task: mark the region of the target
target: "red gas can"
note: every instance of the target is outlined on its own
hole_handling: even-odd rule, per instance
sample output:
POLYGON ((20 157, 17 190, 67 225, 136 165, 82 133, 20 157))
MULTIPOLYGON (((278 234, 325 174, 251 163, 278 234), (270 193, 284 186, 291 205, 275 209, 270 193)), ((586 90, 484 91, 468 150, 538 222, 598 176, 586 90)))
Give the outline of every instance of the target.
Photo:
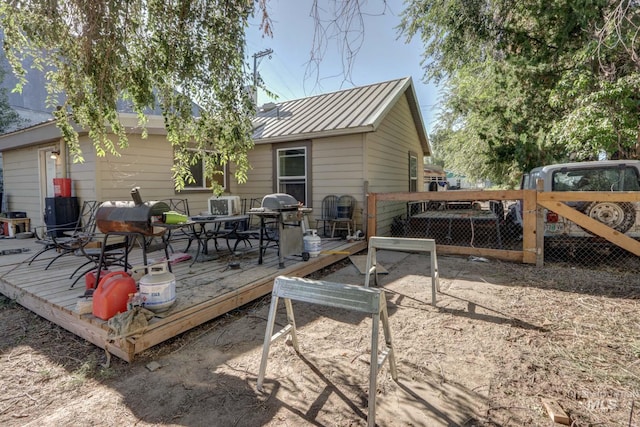
POLYGON ((126 311, 129 294, 137 292, 136 282, 129 274, 124 271, 112 272, 101 278, 99 283, 93 294, 93 315, 106 321, 118 313, 122 313, 126 311))
MULTIPOLYGON (((96 287, 96 282, 97 270, 95 270, 90 272, 85 275, 85 286, 86 290, 94 290, 96 287)), ((101 270, 100 273, 100 278, 102 278, 111 272, 108 270, 101 270)))

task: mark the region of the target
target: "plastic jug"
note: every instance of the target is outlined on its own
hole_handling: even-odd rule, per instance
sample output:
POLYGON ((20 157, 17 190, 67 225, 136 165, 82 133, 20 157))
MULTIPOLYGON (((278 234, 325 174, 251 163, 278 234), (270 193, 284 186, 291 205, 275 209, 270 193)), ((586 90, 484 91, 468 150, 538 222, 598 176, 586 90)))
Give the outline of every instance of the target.
MULTIPOLYGON (((96 287, 96 282, 97 270, 95 270, 90 272, 85 275, 85 286, 86 290, 94 290, 96 287)), ((100 278, 102 278, 111 272, 108 270, 101 270, 100 273, 100 278)))
POLYGON ((122 313, 126 311, 129 294, 137 292, 136 282, 126 271, 116 271, 108 274, 101 279, 93 294, 93 315, 106 321, 118 313, 122 313))

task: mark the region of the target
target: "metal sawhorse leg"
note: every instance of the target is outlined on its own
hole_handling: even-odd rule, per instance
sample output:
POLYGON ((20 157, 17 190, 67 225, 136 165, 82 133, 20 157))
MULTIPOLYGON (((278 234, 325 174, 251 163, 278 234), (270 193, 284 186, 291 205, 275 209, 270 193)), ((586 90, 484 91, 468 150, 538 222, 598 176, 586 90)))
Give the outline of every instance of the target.
POLYGON ((369 287, 370 280, 370 276, 374 274, 374 284, 377 285, 378 281, 376 253, 376 249, 380 249, 415 252, 426 252, 430 253, 430 268, 432 288, 432 305, 436 306, 436 293, 439 288, 439 276, 436 251, 436 244, 434 239, 403 238, 383 237, 379 237, 373 236, 369 240, 365 279, 365 287, 369 287))
POLYGON ((397 381, 397 372, 386 306, 386 299, 382 290, 357 286, 298 278, 280 276, 275 279, 265 335, 262 356, 257 383, 258 390, 263 391, 263 385, 269 352, 270 344, 278 339, 290 334, 295 351, 299 353, 294 314, 291 301, 295 300, 332 307, 352 310, 372 314, 372 335, 368 409, 368 426, 375 427, 375 406, 377 382, 377 375, 384 362, 389 359, 391 377, 397 381), (279 297, 284 299, 287 315, 287 325, 274 335, 273 331, 279 297), (378 346, 379 326, 381 320, 384 333, 385 347, 380 353, 378 346))

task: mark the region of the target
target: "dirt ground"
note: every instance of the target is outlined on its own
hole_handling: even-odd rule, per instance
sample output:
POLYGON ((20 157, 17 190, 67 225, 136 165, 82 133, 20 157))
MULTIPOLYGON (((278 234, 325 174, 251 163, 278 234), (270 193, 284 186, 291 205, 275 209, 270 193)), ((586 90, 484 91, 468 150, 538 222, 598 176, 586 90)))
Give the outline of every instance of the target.
MULTIPOLYGON (((432 307, 427 257, 423 255, 379 251, 378 261, 390 271, 380 281, 386 292, 399 381, 392 380, 387 363, 381 371, 376 385, 378 426, 553 426, 543 402, 550 401, 566 411, 575 426, 640 426, 640 278, 637 270, 588 269, 557 265, 540 268, 489 260, 439 256, 441 287, 436 307, 432 307)), ((113 357, 107 368, 105 352, 2 297, 0 301, 0 424, 4 426, 59 426, 64 425, 119 426, 131 425, 220 426, 366 426, 371 325, 371 319, 353 312, 294 302, 301 354, 281 340, 271 346, 263 394, 256 387, 270 298, 266 297, 142 353, 131 365, 113 357)), ((312 278, 361 285, 364 277, 347 261, 312 278)), ((275 328, 282 327, 286 320, 281 302, 275 328)))

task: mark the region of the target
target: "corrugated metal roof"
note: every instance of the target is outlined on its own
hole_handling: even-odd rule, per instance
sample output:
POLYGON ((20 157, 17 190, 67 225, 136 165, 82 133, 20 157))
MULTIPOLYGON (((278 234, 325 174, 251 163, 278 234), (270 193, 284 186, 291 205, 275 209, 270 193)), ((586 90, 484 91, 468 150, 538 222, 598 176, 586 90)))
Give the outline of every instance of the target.
MULTIPOLYGON (((375 131, 386 115, 403 95, 407 96, 413 120, 425 155, 430 155, 428 140, 411 77, 399 79, 295 100, 278 103, 271 109, 259 111, 253 123, 254 130, 253 137, 256 144, 292 141, 375 131)), ((41 142, 45 139, 59 138, 60 134, 53 120, 30 125, 5 134, 0 137, 2 141, 0 151, 41 142), (25 139, 26 132, 31 136, 25 139)), ((163 123, 152 120, 147 125, 148 129, 163 123)), ((162 120, 160 116, 150 116, 162 120)), ((121 113, 122 117, 130 114, 121 113)))
POLYGON ((274 108, 259 111, 255 120, 253 137, 256 144, 290 141, 304 139, 375 131, 382 120, 403 94, 407 94, 412 115, 425 153, 429 153, 427 137, 411 78, 399 79, 290 101, 286 101, 270 106, 274 108))

